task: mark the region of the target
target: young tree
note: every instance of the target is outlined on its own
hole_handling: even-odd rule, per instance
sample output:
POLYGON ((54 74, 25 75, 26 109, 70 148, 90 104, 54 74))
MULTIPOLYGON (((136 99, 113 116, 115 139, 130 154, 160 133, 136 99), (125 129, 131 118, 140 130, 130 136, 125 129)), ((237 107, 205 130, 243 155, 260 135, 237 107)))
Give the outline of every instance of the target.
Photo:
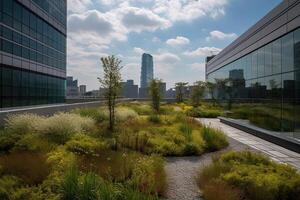
POLYGON ((106 57, 102 57, 101 60, 104 73, 102 78, 98 78, 99 81, 102 87, 106 89, 104 96, 107 102, 107 104, 109 112, 109 130, 114 131, 115 121, 115 111, 116 99, 121 89, 121 75, 120 71, 122 68, 121 64, 121 60, 118 59, 113 56, 110 56, 106 57))
POLYGON ((198 81, 194 83, 192 88, 191 99, 192 105, 196 107, 200 105, 200 102, 203 97, 205 89, 205 82, 201 81, 198 81))
POLYGON ((154 110, 158 113, 159 113, 160 109, 160 99, 161 101, 160 86, 162 81, 158 79, 153 79, 150 84, 149 90, 149 94, 152 100, 152 106, 154 110))
POLYGON ((183 102, 184 98, 184 89, 188 84, 188 82, 177 82, 179 83, 175 83, 176 95, 177 102, 183 102))

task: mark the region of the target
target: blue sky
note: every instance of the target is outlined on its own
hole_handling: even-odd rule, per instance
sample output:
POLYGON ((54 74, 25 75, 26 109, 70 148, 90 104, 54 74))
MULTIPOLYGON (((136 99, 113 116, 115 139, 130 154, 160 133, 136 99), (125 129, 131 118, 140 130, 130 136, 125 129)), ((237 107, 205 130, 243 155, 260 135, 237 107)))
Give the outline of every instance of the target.
POLYGON ((100 56, 115 55, 123 61, 122 76, 124 80, 132 79, 139 84, 140 80, 140 66, 142 53, 146 52, 154 55, 154 76, 167 82, 167 88, 173 87, 175 82, 185 81, 191 84, 198 80, 204 80, 205 74, 204 60, 206 56, 218 52, 229 44, 253 25, 273 8, 282 1, 278 0, 163 0, 68 0, 68 27, 67 74, 79 80, 79 84, 86 84, 88 90, 100 88, 97 78, 101 76, 102 72, 100 61, 100 56))

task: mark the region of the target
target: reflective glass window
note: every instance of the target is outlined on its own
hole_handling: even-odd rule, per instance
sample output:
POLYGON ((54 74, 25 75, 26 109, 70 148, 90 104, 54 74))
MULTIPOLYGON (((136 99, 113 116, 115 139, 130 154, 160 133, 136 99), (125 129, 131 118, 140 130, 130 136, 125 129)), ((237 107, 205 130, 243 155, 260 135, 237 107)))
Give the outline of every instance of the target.
POLYGON ((258 77, 263 77, 265 74, 265 64, 264 51, 264 47, 263 47, 259 49, 257 55, 257 60, 258 58, 257 62, 258 68, 257 66, 258 72, 258 77))
POLYGON ((281 72, 281 39, 278 39, 272 43, 272 66, 273 66, 272 70, 272 74, 282 73, 281 72))
POLYGON ((257 78, 258 73, 256 72, 258 72, 257 67, 257 51, 256 51, 251 54, 252 56, 252 63, 251 67, 252 65, 251 69, 252 68, 251 72, 252 78, 257 78))
POLYGON ((300 29, 296 29, 298 30, 294 31, 294 63, 295 69, 300 69, 300 29))
POLYGON ((293 32, 292 32, 282 38, 282 72, 286 72, 291 71, 294 69, 294 49, 293 44, 294 46, 293 37, 293 32))
POLYGON ((265 68, 265 75, 268 76, 272 74, 272 44, 269 44, 265 46, 265 66, 264 64, 265 68))

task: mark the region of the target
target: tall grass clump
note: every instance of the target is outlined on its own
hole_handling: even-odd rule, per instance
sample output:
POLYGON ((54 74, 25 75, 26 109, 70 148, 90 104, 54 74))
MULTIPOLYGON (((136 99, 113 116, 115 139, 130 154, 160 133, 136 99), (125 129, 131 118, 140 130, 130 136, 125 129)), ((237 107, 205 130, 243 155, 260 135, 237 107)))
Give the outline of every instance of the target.
POLYGON ((66 200, 71 200, 78 199, 79 183, 79 171, 75 165, 73 165, 67 171, 64 178, 62 183, 62 187, 63 199, 66 200))
POLYGON ((299 198, 300 190, 300 174, 294 169, 288 165, 277 163, 260 154, 247 151, 243 151, 241 152, 229 152, 213 159, 213 163, 205 167, 199 172, 197 180, 199 186, 203 192, 205 199, 210 200, 226 199, 235 200, 242 200, 246 199, 251 200, 296 200, 299 198))
POLYGON ((5 121, 5 128, 9 133, 16 134, 22 134, 31 133, 35 131, 38 124, 43 122, 45 118, 37 115, 35 114, 27 113, 22 114, 10 115, 9 115, 7 119, 5 121))
POLYGON ((106 115, 104 111, 103 113, 103 108, 79 108, 81 109, 76 109, 75 108, 74 113, 78 114, 83 117, 88 117, 93 119, 98 123, 100 123, 108 119, 107 113, 106 115))
POLYGON ((156 124, 160 124, 162 120, 161 119, 159 115, 157 114, 152 114, 148 116, 148 121, 153 123, 156 124))
POLYGON ((136 188, 140 191, 145 194, 158 196, 163 194, 165 190, 166 180, 166 175, 164 171, 164 160, 160 157, 156 156, 152 156, 150 157, 142 157, 138 159, 137 163, 133 169, 132 174, 132 182, 136 188))
POLYGON ((129 119, 133 119, 138 117, 138 114, 132 109, 124 107, 118 107, 116 110, 116 117, 117 121, 125 121, 129 119))
POLYGON ((202 136, 206 144, 206 149, 209 151, 216 151, 224 148, 228 146, 228 142, 226 137, 224 133, 222 131, 205 126, 202 129, 202 136))
POLYGON ((94 128, 95 122, 93 119, 86 117, 81 117, 80 115, 67 113, 58 113, 48 118, 41 123, 38 127, 38 133, 45 136, 50 140, 54 142, 59 144, 63 144, 67 141, 76 133, 88 133, 88 132, 93 130, 94 128))
POLYGON ((179 126, 179 130, 180 130, 189 142, 191 139, 193 128, 188 122, 189 121, 186 121, 179 126))

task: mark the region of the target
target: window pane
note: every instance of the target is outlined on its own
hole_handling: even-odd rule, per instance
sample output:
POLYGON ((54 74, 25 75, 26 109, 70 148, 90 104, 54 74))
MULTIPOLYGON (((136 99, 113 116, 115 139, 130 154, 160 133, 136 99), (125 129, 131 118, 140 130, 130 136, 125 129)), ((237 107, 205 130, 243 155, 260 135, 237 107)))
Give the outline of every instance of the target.
POLYGON ((30 59, 29 53, 30 55, 29 51, 30 50, 24 47, 22 47, 22 57, 26 59, 30 59))
POLYGON ((21 46, 14 44, 13 47, 13 54, 17 56, 21 56, 20 57, 22 56, 21 50, 21 46))
POLYGON ((12 43, 5 40, 4 39, 2 43, 3 47, 2 45, 3 52, 4 51, 8 53, 12 54, 13 50, 13 46, 12 43))
POLYGON ((27 10, 24 8, 23 7, 22 14, 22 22, 27 26, 29 26, 30 22, 29 24, 30 20, 30 16, 29 18, 30 15, 28 11, 29 10, 27 10))
POLYGON ((263 77, 265 75, 264 64, 264 48, 260 48, 258 51, 258 77, 263 77))
POLYGON ((294 57, 293 40, 293 33, 290 33, 282 38, 282 72, 286 72, 291 71, 294 69, 294 57))
POLYGON ((272 45, 270 44, 266 46, 265 49, 265 75, 268 76, 272 74, 272 45))
POLYGON ((294 63, 295 69, 300 69, 300 29, 297 29, 294 33, 294 52, 295 54, 294 59, 294 63))
POLYGON ((12 32, 13 34, 12 30, 7 28, 3 26, 3 34, 2 34, 4 38, 9 39, 7 40, 12 40, 12 32))
POLYGON ((252 78, 257 78, 257 51, 256 51, 252 53, 252 68, 251 66, 252 70, 252 74, 251 72, 252 75, 252 78))
POLYGON ((279 39, 277 40, 272 43, 272 62, 273 66, 272 73, 273 74, 281 73, 281 39, 279 39))
MULTIPOLYGON (((291 73, 286 73, 282 75, 282 89, 283 87, 282 96, 282 101, 283 99, 282 105, 283 109, 282 116, 282 131, 285 132, 293 132, 294 130, 294 110, 295 90, 295 86, 294 73, 293 72, 291 73)), ((284 133, 284 136, 290 137, 293 136, 292 134, 284 133)))

